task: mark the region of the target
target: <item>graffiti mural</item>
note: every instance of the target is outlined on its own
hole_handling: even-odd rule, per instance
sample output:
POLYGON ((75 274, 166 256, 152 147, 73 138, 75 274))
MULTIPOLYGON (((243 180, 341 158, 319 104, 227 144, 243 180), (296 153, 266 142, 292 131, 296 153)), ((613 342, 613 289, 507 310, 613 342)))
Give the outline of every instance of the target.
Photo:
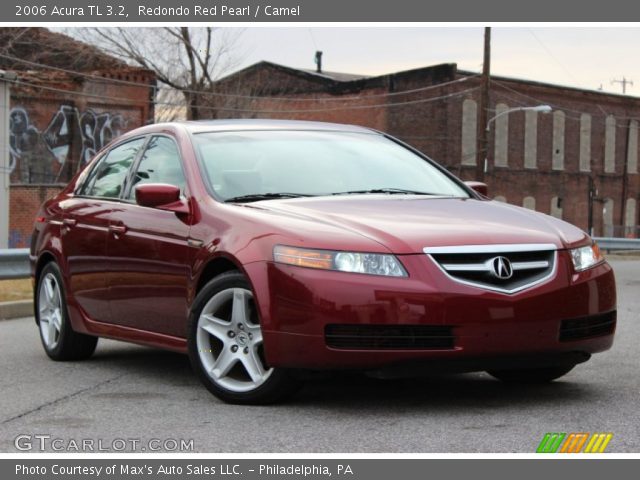
POLYGON ((51 118, 47 126, 42 130, 33 124, 26 109, 22 107, 13 107, 10 112, 10 167, 12 183, 55 183, 68 181, 78 168, 90 160, 102 147, 121 134, 126 129, 127 121, 121 113, 97 112, 91 109, 81 112, 76 107, 69 105, 61 105, 51 118))
POLYGON ((126 126, 124 118, 121 114, 102 113, 98 114, 89 109, 80 116, 80 128, 82 132, 83 141, 82 146, 81 160, 83 164, 89 161, 101 148, 109 143, 114 138, 120 135, 126 126))

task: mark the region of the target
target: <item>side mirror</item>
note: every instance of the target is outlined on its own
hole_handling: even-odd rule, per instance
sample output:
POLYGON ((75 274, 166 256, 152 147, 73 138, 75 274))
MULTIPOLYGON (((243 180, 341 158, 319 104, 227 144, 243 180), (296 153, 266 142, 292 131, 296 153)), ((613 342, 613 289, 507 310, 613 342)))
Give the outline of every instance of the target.
POLYGON ((476 192, 483 196, 488 197, 488 187, 486 183, 475 181, 465 181, 464 184, 476 192))
POLYGON ((189 208, 180 198, 181 191, 177 186, 166 184, 159 184, 150 183, 140 185, 135 187, 135 195, 137 204, 147 207, 171 211, 178 213, 189 213, 189 208))

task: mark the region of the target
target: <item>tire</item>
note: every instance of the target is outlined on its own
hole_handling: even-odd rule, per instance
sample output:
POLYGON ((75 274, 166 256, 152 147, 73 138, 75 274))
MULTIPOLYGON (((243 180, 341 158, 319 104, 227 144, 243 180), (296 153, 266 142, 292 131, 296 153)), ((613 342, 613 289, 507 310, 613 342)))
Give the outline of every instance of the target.
POLYGON ((191 365, 206 388, 214 395, 225 402, 237 404, 269 404, 282 400, 295 392, 300 384, 284 369, 270 367, 266 364, 259 317, 253 298, 251 287, 244 275, 238 272, 229 272, 217 276, 202 288, 195 299, 189 317, 188 349, 191 365))
POLYGON ((49 357, 56 361, 82 360, 91 357, 95 350, 98 341, 98 337, 77 333, 72 328, 69 318, 64 287, 60 270, 56 263, 50 262, 42 269, 34 295, 36 321, 39 327, 40 336, 44 350, 49 357))
POLYGON ((576 365, 564 365, 562 366, 554 366, 550 367, 526 369, 508 370, 492 370, 487 372, 492 376, 506 383, 519 384, 541 384, 551 382, 565 375, 573 369, 576 365))

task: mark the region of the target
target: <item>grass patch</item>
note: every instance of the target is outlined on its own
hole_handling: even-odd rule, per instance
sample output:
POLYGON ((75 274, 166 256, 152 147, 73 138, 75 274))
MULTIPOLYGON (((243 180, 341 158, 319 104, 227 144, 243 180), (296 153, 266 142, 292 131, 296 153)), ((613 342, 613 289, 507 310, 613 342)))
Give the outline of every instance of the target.
POLYGON ((17 279, 15 280, 0 280, 0 302, 23 300, 31 300, 33 297, 33 292, 31 283, 31 279, 17 279))

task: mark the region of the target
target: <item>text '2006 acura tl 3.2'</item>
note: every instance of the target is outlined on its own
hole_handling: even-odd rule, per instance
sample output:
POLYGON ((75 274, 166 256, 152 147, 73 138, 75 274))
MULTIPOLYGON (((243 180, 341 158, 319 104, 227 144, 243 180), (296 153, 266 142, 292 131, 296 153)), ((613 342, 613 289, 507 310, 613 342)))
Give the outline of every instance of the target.
POLYGON ((544 382, 553 380, 612 345, 616 321, 615 276, 591 238, 580 229, 550 216, 487 199, 484 184, 461 182, 426 156, 386 134, 354 126, 310 122, 251 120, 172 123, 147 126, 131 131, 106 146, 61 193, 44 204, 37 216, 31 247, 32 272, 35 283, 36 318, 45 352, 54 360, 83 359, 93 354, 99 336, 185 352, 204 385, 219 398, 233 403, 263 403, 277 401, 294 392, 304 372, 344 369, 408 374, 412 373, 485 371, 506 382, 544 382))

